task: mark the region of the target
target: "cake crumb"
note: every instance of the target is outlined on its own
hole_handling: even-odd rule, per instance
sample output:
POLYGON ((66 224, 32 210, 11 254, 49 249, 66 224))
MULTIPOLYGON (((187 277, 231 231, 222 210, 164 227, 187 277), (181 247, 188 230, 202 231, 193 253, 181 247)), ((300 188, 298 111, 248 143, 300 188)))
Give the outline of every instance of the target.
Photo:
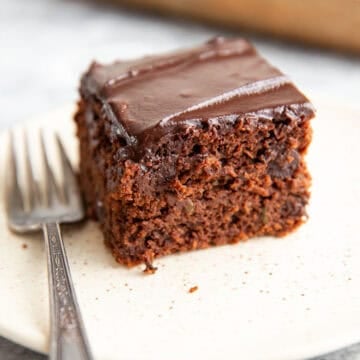
POLYGON ((152 262, 153 260, 153 254, 151 253, 146 255, 148 256, 145 259, 145 269, 143 271, 144 273, 150 275, 148 274, 153 274, 157 271, 157 267, 154 267, 152 262))
POLYGON ((147 263, 146 261, 146 266, 144 270, 143 271, 144 273, 148 275, 153 274, 157 271, 157 267, 154 267, 151 263, 147 263))
POLYGON ((25 243, 23 243, 22 246, 23 249, 27 249, 28 247, 29 246, 25 243))
POLYGON ((190 293, 192 293, 198 290, 198 286, 194 286, 192 287, 187 291, 190 293))
POLYGON ((158 267, 154 267, 153 262, 155 255, 153 251, 149 249, 145 252, 144 260, 145 266, 145 270, 144 268, 143 273, 148 274, 153 274, 156 272, 157 268, 158 267))

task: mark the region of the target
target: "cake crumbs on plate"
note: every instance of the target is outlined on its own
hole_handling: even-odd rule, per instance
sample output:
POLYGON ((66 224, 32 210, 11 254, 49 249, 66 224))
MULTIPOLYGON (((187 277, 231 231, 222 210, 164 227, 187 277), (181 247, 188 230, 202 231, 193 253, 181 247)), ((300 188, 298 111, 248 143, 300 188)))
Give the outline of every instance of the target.
POLYGON ((198 290, 198 286, 194 286, 192 287, 187 291, 190 293, 192 293, 198 290))

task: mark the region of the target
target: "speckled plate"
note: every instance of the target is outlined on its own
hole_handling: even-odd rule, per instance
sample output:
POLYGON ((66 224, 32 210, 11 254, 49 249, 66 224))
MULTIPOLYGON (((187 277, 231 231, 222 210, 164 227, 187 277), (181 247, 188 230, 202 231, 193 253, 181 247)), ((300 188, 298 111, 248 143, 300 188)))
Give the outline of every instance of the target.
MULTIPOLYGON (((159 269, 155 275, 144 275, 140 266, 130 270, 118 265, 103 244, 101 234, 94 222, 64 228, 64 237, 79 300, 92 346, 97 359, 111 360, 124 359, 262 359, 296 359, 317 355, 360 340, 360 249, 359 226, 360 204, 360 170, 358 157, 360 153, 360 112, 341 107, 313 98, 319 114, 313 122, 314 138, 308 158, 313 177, 313 186, 309 221, 295 233, 282 239, 262 238, 238 244, 161 258, 156 263, 159 269), (197 291, 189 294, 189 288, 199 286, 197 291)), ((7 229, 2 198, 0 200, 0 334, 33 349, 46 353, 49 333, 46 266, 44 250, 41 234, 24 237, 13 235, 7 229)), ((68 107, 28 123, 31 127, 42 124, 60 130, 76 162, 76 141, 71 119, 73 107, 68 107)), ((5 134, 0 136, 0 143, 4 148, 5 134)), ((0 187, 3 182, 4 170, 0 174, 0 187)))

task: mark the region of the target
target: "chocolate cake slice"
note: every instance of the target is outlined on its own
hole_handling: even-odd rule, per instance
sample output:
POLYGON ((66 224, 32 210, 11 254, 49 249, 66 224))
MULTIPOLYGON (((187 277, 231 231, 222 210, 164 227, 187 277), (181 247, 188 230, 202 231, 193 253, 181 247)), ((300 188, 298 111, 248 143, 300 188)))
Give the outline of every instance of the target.
POLYGON ((99 221, 107 243, 118 262, 129 266, 143 262, 149 266, 155 257, 178 252, 237 242, 254 236, 269 235, 282 236, 295 229, 304 221, 309 195, 310 177, 303 157, 311 140, 310 120, 314 115, 314 109, 305 96, 278 70, 267 63, 246 40, 217 38, 197 48, 133 61, 118 61, 109 65, 93 63, 81 81, 79 109, 75 117, 80 145, 80 181, 89 215, 99 221))

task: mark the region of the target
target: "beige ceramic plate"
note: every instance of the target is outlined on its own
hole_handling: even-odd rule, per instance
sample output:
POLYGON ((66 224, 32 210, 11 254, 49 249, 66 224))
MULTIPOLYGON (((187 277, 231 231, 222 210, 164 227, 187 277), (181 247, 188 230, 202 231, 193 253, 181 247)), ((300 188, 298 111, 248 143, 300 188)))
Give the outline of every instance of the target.
MULTIPOLYGON (((160 270, 153 276, 143 276, 140 266, 130 270, 117 265, 104 245, 97 224, 90 222, 80 226, 70 226, 64 231, 66 246, 79 299, 89 336, 96 358, 105 360, 126 359, 168 360, 189 359, 295 359, 322 353, 360 340, 360 238, 359 234, 360 198, 360 113, 315 99, 319 117, 313 121, 314 138, 308 158, 313 176, 313 194, 309 211, 311 220, 297 232, 283 239, 263 238, 244 243, 158 259, 156 264, 160 270), (190 294, 188 289, 198 285, 198 291, 190 294)), ((43 242, 40 235, 21 237, 10 233, 7 229, 2 198, 0 200, 0 334, 33 349, 46 353, 49 332, 46 266, 43 242)), ((60 130, 76 162, 76 145, 70 107, 40 118, 28 125, 42 124, 60 130)), ((5 135, 0 135, 0 143, 4 147, 5 135)), ((0 172, 0 182, 3 183, 4 170, 0 172)))

